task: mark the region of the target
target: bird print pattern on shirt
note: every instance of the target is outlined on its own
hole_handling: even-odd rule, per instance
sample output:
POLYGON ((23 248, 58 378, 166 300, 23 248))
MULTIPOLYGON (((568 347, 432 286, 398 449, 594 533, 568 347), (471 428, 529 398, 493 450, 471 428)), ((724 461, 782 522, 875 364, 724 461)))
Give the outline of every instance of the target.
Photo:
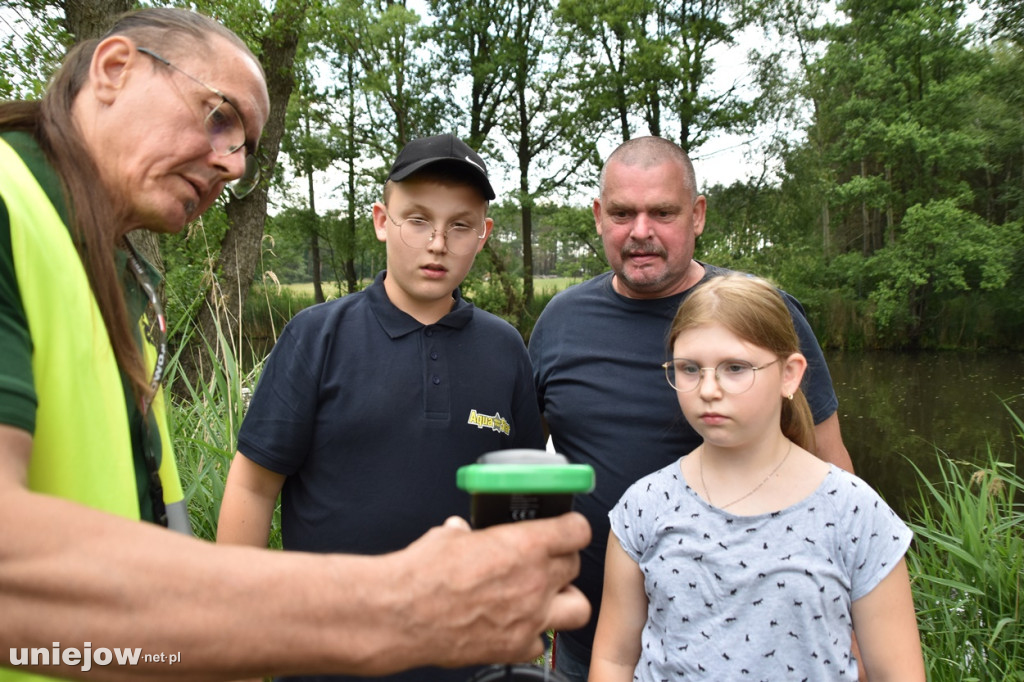
POLYGON ((757 516, 737 516, 708 505, 685 481, 677 462, 636 482, 609 514, 613 532, 643 572, 649 609, 642 636, 641 658, 633 675, 637 681, 686 680, 856 680, 857 666, 851 655, 851 603, 872 590, 892 569, 908 548, 912 532, 863 480, 832 466, 819 488, 802 501, 783 510, 757 516))

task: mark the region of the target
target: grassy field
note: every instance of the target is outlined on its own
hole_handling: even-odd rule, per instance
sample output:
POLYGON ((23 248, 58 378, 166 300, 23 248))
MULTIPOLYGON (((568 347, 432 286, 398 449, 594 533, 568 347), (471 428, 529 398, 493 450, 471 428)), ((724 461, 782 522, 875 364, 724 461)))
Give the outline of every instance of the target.
MULTIPOLYGON (((308 297, 312 298, 314 294, 314 287, 312 282, 302 282, 304 283, 285 284, 281 287, 287 289, 299 296, 308 297)), ((325 298, 329 300, 336 298, 340 295, 340 290, 336 283, 330 282, 324 282, 323 286, 325 298)))
POLYGON ((534 289, 536 294, 548 294, 552 295, 574 284, 580 283, 582 280, 578 278, 566 277, 545 277, 534 279, 534 289))
MULTIPOLYGON (((553 295, 573 284, 579 283, 582 279, 567 277, 536 277, 534 281, 534 290, 537 295, 553 295)), ((281 286, 299 296, 305 296, 312 297, 314 291, 312 282, 305 282, 301 283, 287 284, 281 286)), ((336 283, 330 282, 323 283, 325 297, 329 300, 336 298, 340 295, 340 290, 336 283)), ((371 281, 365 280, 362 285, 367 286, 371 281)))

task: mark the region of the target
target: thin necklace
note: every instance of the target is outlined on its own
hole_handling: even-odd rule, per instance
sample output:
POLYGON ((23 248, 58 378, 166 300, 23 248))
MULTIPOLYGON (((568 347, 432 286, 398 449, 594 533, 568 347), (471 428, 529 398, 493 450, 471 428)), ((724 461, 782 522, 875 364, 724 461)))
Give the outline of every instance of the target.
MULTIPOLYGON (((760 489, 781 467, 787 459, 792 449, 793 442, 790 440, 787 450, 784 456, 774 468, 768 473, 766 477, 751 490, 745 494, 729 503, 724 505, 718 506, 719 509, 726 509, 748 498, 760 489)), ((700 479, 705 492, 705 496, 708 502, 711 506, 715 506, 710 497, 709 491, 704 478, 703 467, 703 462, 705 451, 702 447, 698 462, 700 479)))

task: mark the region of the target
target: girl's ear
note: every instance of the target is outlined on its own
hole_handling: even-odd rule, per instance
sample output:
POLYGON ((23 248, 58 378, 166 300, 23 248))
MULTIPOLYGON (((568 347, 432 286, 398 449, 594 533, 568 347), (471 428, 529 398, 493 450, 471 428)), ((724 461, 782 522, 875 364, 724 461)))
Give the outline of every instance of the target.
POLYGON ((802 379, 807 367, 807 359, 800 353, 793 353, 782 361, 782 393, 783 397, 788 397, 796 393, 799 388, 802 379))

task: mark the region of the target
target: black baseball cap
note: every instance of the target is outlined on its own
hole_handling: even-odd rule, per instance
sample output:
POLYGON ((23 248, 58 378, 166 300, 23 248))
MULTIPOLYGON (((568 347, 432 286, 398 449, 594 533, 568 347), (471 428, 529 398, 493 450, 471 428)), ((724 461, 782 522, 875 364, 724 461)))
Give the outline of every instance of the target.
POLYGON ((465 143, 453 135, 446 134, 416 139, 408 143, 399 153, 390 171, 387 179, 391 181, 402 181, 427 166, 443 163, 467 170, 487 200, 493 200, 496 195, 489 181, 485 164, 480 156, 465 143))

